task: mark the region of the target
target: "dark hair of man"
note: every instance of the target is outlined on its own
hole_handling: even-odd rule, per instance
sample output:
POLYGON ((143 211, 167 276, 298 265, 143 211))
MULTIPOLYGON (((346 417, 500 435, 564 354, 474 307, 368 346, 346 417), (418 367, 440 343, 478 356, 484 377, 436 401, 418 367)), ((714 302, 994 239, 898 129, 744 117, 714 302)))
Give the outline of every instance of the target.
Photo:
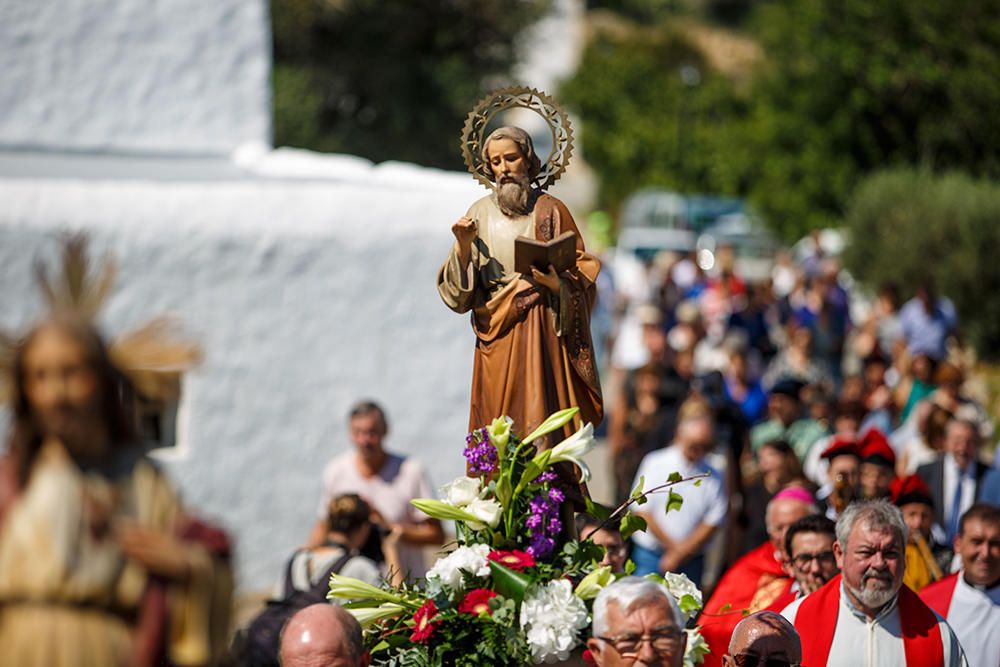
POLYGON ((57 329, 79 344, 84 351, 88 367, 96 376, 100 407, 110 443, 115 448, 137 447, 136 418, 134 411, 134 392, 127 379, 112 362, 103 339, 91 324, 71 314, 56 315, 34 327, 16 348, 13 363, 13 418, 8 447, 21 486, 26 485, 33 462, 41 447, 44 435, 38 427, 26 390, 26 355, 41 331, 51 328, 57 329))
MULTIPOLYGON (((595 517, 580 512, 576 517, 576 522, 577 534, 581 539, 600 526, 602 522, 595 517)), ((612 532, 620 532, 620 519, 612 519, 603 525, 603 529, 612 532)))
POLYGON ((384 411, 376 402, 369 400, 364 400, 355 404, 351 409, 349 415, 350 420, 360 417, 368 416, 373 414, 378 416, 382 424, 385 431, 388 431, 388 422, 384 411))
POLYGON ((331 500, 328 506, 327 523, 330 531, 348 535, 369 521, 371 511, 369 505, 356 494, 346 494, 335 497, 331 500))
POLYGON ((964 537, 966 523, 971 520, 976 520, 1000 526, 1000 507, 985 503, 977 503, 972 506, 961 516, 960 521, 958 535, 964 537))
POLYGON ((792 550, 793 539, 795 535, 803 533, 813 533, 824 534, 836 539, 836 523, 823 515, 816 514, 803 517, 795 521, 788 529, 785 536, 785 552, 789 557, 793 557, 792 550))

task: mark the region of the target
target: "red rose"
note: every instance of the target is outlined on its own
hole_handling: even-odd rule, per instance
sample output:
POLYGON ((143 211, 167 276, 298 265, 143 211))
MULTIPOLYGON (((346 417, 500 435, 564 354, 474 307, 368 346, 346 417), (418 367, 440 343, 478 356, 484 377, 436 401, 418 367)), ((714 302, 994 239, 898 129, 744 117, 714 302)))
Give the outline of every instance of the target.
POLYGON ((427 641, 439 624, 432 622, 438 613, 438 609, 432 600, 427 600, 415 613, 413 617, 414 623, 414 630, 411 636, 411 641, 423 643, 427 643, 427 641))
POLYGON ((535 566, 536 562, 532 555, 523 551, 514 550, 508 551, 493 551, 488 554, 487 558, 515 571, 522 571, 528 568, 535 566))
POLYGON ((596 661, 593 655, 589 649, 585 649, 582 654, 582 658, 585 663, 590 664, 596 664, 596 661))
POLYGON ((468 613, 478 616, 484 613, 492 616, 492 611, 488 604, 489 600, 493 598, 497 595, 494 591, 487 589, 474 589, 467 594, 458 607, 459 613, 468 613))

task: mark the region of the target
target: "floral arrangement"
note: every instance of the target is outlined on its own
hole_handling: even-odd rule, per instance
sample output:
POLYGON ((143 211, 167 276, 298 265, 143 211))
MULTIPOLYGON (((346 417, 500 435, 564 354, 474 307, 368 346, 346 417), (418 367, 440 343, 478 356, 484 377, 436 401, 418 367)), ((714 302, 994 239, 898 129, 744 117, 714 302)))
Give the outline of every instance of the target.
MULTIPOLYGON (((554 467, 563 462, 575 465, 583 483, 591 474, 582 457, 596 445, 590 423, 552 448, 538 452, 531 443, 566 426, 579 410, 572 408, 555 413, 526 438, 517 439, 511 419, 505 417, 469 434, 464 452, 468 474, 442 487, 443 500, 422 499, 411 502, 431 517, 456 522, 456 546, 436 561, 423 581, 394 588, 381 588, 340 575, 332 575, 329 597, 350 600, 344 605, 361 622, 375 665, 516 666, 566 661, 590 635, 590 606, 600 590, 621 575, 599 564, 603 550, 585 537, 571 538, 563 523, 566 481, 554 467)), ((640 485, 627 502, 614 511, 585 499, 587 513, 605 522, 619 520, 624 538, 646 526, 640 517, 627 513, 628 505, 645 503, 649 495, 686 480, 675 474, 667 482, 644 493, 640 485)), ((677 599, 686 621, 701 609, 701 592, 683 575, 668 573, 659 579, 677 599)), ((685 664, 700 664, 707 648, 697 631, 690 629, 685 664)), ((670 490, 667 508, 680 506, 682 497, 670 490)))

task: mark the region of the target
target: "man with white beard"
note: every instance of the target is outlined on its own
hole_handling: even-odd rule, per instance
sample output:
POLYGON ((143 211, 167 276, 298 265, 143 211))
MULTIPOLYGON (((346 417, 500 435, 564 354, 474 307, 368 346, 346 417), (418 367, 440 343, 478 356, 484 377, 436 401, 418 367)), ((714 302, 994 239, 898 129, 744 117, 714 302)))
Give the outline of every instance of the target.
POLYGON ((967 667, 966 659, 951 627, 902 582, 905 564, 904 552, 907 539, 907 529, 899 510, 884 499, 851 504, 838 519, 834 554, 842 573, 815 592, 789 605, 782 613, 794 624, 802 639, 804 664, 814 667, 878 667, 897 666, 918 667, 967 667))
POLYGON ((502 127, 492 132, 482 143, 481 172, 487 175, 494 192, 476 201, 452 227, 455 242, 437 277, 438 291, 446 306, 458 313, 471 312, 476 341, 471 395, 470 430, 479 428, 504 415, 511 417, 521 436, 533 430, 550 414, 573 405, 580 408, 579 423, 599 424, 603 417, 603 405, 590 334, 590 311, 596 294, 595 283, 601 265, 598 259, 585 251, 583 239, 564 203, 545 193, 539 180, 541 164, 528 133, 517 127, 502 127), (533 267, 530 274, 515 271, 515 240, 520 237, 549 242, 569 231, 576 237, 576 264, 559 274, 550 264, 545 272, 533 267))

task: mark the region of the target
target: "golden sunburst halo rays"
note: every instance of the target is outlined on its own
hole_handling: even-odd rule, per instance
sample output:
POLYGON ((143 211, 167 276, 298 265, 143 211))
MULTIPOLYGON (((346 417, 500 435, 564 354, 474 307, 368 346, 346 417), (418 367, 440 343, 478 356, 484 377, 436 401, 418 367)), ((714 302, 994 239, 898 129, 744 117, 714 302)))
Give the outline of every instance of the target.
POLYGON ((542 191, 555 183, 568 166, 573 151, 573 132, 567 113, 550 97, 537 89, 518 86, 499 89, 485 96, 469 114, 463 128, 461 143, 463 158, 469 172, 482 184, 490 190, 494 187, 488 173, 488 167, 482 158, 482 146, 486 136, 486 129, 498 113, 516 108, 528 109, 540 115, 549 127, 552 137, 552 152, 545 161, 534 182, 542 191))
MULTIPOLYGON (((109 353, 114 363, 146 399, 167 401, 179 398, 182 373, 200 364, 203 356, 201 347, 183 334, 177 321, 169 317, 158 317, 130 332, 109 341, 109 353)), ((107 255, 95 264, 91 263, 88 237, 83 234, 70 234, 62 237, 62 254, 58 272, 51 277, 43 261, 37 261, 34 268, 36 281, 51 314, 67 313, 93 324, 111 292, 117 275, 116 263, 107 255)), ((17 347, 23 342, 17 337, 0 329, 0 405, 12 401, 14 363, 17 347)))

